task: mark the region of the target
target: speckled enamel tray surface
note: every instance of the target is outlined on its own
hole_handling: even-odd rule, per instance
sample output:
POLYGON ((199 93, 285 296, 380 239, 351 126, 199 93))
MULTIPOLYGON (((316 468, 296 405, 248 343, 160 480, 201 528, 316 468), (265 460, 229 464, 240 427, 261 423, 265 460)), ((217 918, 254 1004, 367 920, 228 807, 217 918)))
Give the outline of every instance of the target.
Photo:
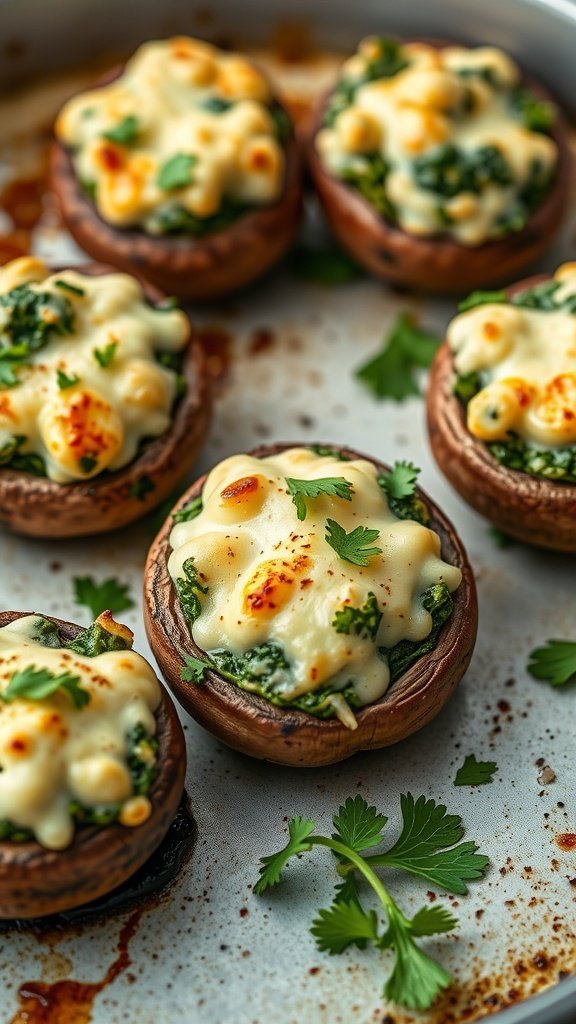
MULTIPOLYGON (((430 726, 397 747, 361 756, 330 769, 302 772, 268 766, 230 752, 185 718, 189 757, 188 786, 199 831, 196 851, 167 898, 146 907, 129 945, 130 967, 93 999, 92 1024, 161 1024, 178 1020, 200 1024, 379 1024, 447 1024, 496 1014, 503 1024, 566 1024, 576 1019, 576 977, 555 983, 576 969, 576 854, 563 853, 554 842, 557 834, 576 830, 576 787, 574 783, 575 692, 553 692, 525 672, 528 651, 551 636, 575 638, 575 560, 522 547, 496 548, 485 523, 458 500, 435 468, 425 439, 423 403, 416 399, 401 405, 375 403, 355 381, 351 371, 373 351, 400 310, 414 310, 422 323, 441 334, 452 306, 397 294, 370 280, 331 289, 299 282, 286 267, 233 301, 192 315, 196 324, 218 325, 219 337, 231 336, 231 361, 219 388, 213 432, 197 469, 200 474, 225 455, 274 439, 334 441, 370 452, 386 461, 408 457, 423 467, 422 484, 456 524, 476 570, 480 604, 480 633, 471 669, 443 712, 430 726), (382 1002, 383 967, 379 955, 355 950, 334 958, 318 953, 308 929, 314 909, 329 902, 333 876, 318 852, 291 866, 285 885, 270 899, 251 896, 259 857, 282 844, 286 817, 301 812, 329 829, 331 815, 346 796, 359 792, 390 816, 390 834, 398 833, 400 792, 432 796, 463 817, 468 833, 492 859, 490 874, 465 899, 453 900, 461 929, 429 945, 456 976, 448 997, 427 1015, 400 1012, 382 1002), (471 752, 499 763, 494 783, 479 789, 453 788, 455 770, 471 752), (557 780, 545 787, 538 782, 538 758, 553 768, 557 780)), ((463 2, 343 3, 303 0, 298 4, 218 3, 218 21, 198 5, 171 3, 124 2, 43 4, 40 0, 0 1, 0 74, 8 83, 42 66, 53 69, 157 35, 179 30, 220 37, 235 29, 265 41, 284 17, 313 20, 319 42, 350 48, 362 33, 387 29, 495 42, 508 46, 568 102, 576 96, 576 5, 570 2, 463 2), (415 15, 426 7, 424 25, 415 15)), ((140 594, 143 565, 154 527, 148 523, 98 539, 51 544, 0 534, 0 608, 35 609, 67 619, 84 619, 72 600, 72 575, 118 576, 140 594)), ((27 980, 101 982, 113 961, 125 915, 67 931, 0 934, 0 1020, 23 1022, 17 991, 27 980)), ((321 57, 271 70, 301 99, 329 80, 335 61, 321 57)), ((14 134, 47 121, 67 90, 55 84, 38 99, 42 113, 33 115, 25 100, 0 96, 0 122, 12 111, 14 134)), ((35 250, 61 261, 82 255, 49 222, 35 234, 35 250)), ((576 215, 571 216, 562 238, 541 269, 576 256, 576 215)), ((426 899, 426 886, 394 878, 390 888, 409 911, 426 899)), ((122 616, 136 634, 136 649, 148 653, 139 610, 135 609, 122 616)))

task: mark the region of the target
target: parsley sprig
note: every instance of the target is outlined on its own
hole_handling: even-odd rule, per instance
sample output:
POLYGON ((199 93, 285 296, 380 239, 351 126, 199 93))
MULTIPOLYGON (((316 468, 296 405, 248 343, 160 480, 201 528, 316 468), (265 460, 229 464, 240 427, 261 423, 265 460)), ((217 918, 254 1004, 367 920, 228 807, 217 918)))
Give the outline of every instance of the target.
POLYGON ((465 758, 464 764, 458 770, 454 782, 454 786, 477 786, 491 783, 493 780, 493 776, 498 769, 496 762, 490 761, 478 761, 473 753, 465 758))
POLYGON ((438 338, 414 325, 407 314, 403 313, 399 316, 384 343, 383 349, 357 369, 355 375, 378 399, 390 399, 400 402, 412 395, 420 395, 420 390, 415 373, 419 369, 427 369, 431 364, 439 344, 438 338))
POLYGON ((312 480, 305 480, 293 478, 285 478, 289 493, 297 510, 297 517, 301 522, 306 518, 307 510, 305 498, 314 499, 323 495, 340 498, 351 502, 354 489, 351 483, 343 478, 320 478, 312 480))
POLYGON ((544 646, 534 649, 530 654, 530 660, 526 670, 536 679, 547 681, 553 686, 557 687, 576 680, 576 642, 554 639, 549 639, 544 646))
POLYGON ((76 603, 85 606, 90 609, 93 619, 97 619, 105 610, 115 614, 134 607, 134 602, 130 594, 130 584, 123 583, 112 577, 97 583, 93 577, 89 576, 73 577, 74 595, 76 603))
POLYGON ((66 672, 57 675, 44 668, 39 669, 33 664, 12 674, 8 685, 1 698, 6 702, 10 702, 19 698, 24 698, 37 701, 45 699, 60 689, 66 690, 77 710, 83 707, 90 701, 90 693, 86 690, 82 689, 80 677, 66 672))
POLYGON ((374 869, 378 866, 393 867, 416 875, 455 894, 464 895, 468 890, 466 882, 482 877, 488 867, 488 858, 478 853, 474 842, 459 843, 464 833, 459 816, 446 814, 446 807, 422 796, 415 800, 411 794, 401 795, 402 832, 396 843, 386 852, 366 855, 366 851, 382 846, 387 819, 359 795, 347 799, 333 819, 335 832, 329 837, 316 834, 313 820, 297 817, 288 822, 289 841, 278 853, 261 858, 260 876, 253 890, 259 896, 281 881, 283 871, 289 860, 318 846, 330 849, 338 860, 337 872, 340 878, 331 907, 319 911, 310 928, 320 949, 336 955, 353 944, 362 949, 371 942, 381 950, 391 950, 395 956, 392 970, 384 985, 384 997, 411 1009, 427 1010, 451 980, 447 971, 416 944, 415 938, 448 932, 457 926, 457 922, 448 909, 440 905, 421 908, 411 919, 405 916, 374 869), (383 927, 375 910, 363 907, 358 885, 359 877, 371 887, 385 915, 383 927))
POLYGON ((348 534, 338 522, 332 519, 326 519, 326 533, 325 538, 328 544, 334 549, 341 559, 360 566, 367 566, 371 557, 382 553, 382 548, 374 546, 368 546, 379 537, 379 530, 371 529, 360 525, 348 534))

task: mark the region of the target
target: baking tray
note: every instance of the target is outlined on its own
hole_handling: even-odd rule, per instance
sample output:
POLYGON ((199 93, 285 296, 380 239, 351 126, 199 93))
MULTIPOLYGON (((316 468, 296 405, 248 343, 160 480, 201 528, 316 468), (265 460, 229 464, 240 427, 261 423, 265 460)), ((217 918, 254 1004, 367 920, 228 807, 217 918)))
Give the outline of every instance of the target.
MULTIPOLYGON (((274 439, 345 443, 389 461, 408 457, 422 467, 422 484, 455 522, 475 567, 480 601, 480 630, 472 668, 434 723, 396 747, 356 757, 329 769, 296 771, 259 763, 228 750, 183 715, 190 757, 187 785, 198 830, 194 851, 170 892, 131 911, 74 927, 46 926, 0 934, 0 1022, 155 1024, 181 1019, 192 1024, 367 1024, 450 1024, 495 1015, 502 1024, 572 1024, 576 1018, 575 935, 576 855, 560 851, 554 839, 561 833, 576 831, 576 788, 574 784, 574 691, 556 692, 528 677, 525 667, 530 650, 552 636, 574 638, 576 559, 523 547, 496 548, 486 524, 453 494, 432 461, 425 435, 423 401, 377 404, 355 382, 352 371, 375 349, 400 310, 413 311, 424 326, 441 333, 454 305, 396 292, 368 278, 333 289, 298 281, 288 260, 264 282, 220 305, 191 312, 210 349, 217 396, 213 430, 197 468, 200 473, 228 454, 274 439), (290 866, 285 884, 273 896, 252 896, 260 856, 281 846, 288 816, 304 813, 326 829, 341 800, 358 792, 388 814, 390 836, 399 830, 399 794, 408 790, 446 803, 491 860, 490 873, 464 898, 443 900, 454 907, 461 929, 427 947, 454 973, 454 985, 436 1007, 422 1015, 386 1006, 381 995, 386 966, 378 953, 351 951, 335 958, 318 952, 308 929, 315 909, 329 902, 334 878, 329 861, 316 851, 290 866), (494 784, 477 789, 453 788, 455 770, 471 752, 498 763, 494 784), (538 782, 542 759, 557 775, 547 787, 538 782), (36 993, 33 1012, 24 992, 36 993)), ((21 177, 39 180, 50 121, 63 98, 91 79, 95 70, 148 36, 184 31, 238 43, 240 28, 298 110, 331 79, 339 59, 333 49, 351 49, 362 34, 389 30, 493 42, 507 47, 576 110, 576 5, 565 0, 393 3, 314 1, 269 4, 220 0, 216 12, 199 3, 67 0, 0 2, 0 114, 5 156, 21 177), (14 87, 40 72, 52 73, 19 93, 14 87)), ((140 594, 144 562, 155 524, 149 520, 113 535, 67 543, 26 540, 0 531, 0 608, 30 609, 86 622, 73 600, 73 575, 118 576, 140 594)), ((31 239, 36 252, 59 261, 83 257, 61 230, 45 196, 44 214, 31 239)), ((541 269, 576 256, 576 209, 541 269)), ((390 889, 409 912, 426 901, 426 884, 393 878, 390 889)), ((136 649, 149 656, 139 608, 121 616, 136 633, 136 649)), ((311 201, 304 236, 321 240, 323 228, 311 201)), ((10 244, 27 246, 30 233, 19 231, 10 244)), ((0 232, 11 226, 0 212, 0 232)))

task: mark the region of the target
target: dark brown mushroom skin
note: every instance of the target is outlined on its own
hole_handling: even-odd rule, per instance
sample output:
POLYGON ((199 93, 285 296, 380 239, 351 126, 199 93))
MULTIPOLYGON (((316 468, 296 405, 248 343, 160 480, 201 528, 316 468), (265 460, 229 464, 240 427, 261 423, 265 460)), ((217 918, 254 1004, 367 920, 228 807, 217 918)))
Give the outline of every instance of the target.
MULTIPOLYGON (((102 474, 83 482, 60 484, 47 478, 0 467, 0 522, 19 533, 36 537, 65 538, 103 533, 122 527, 144 516, 171 494, 179 481, 193 466, 208 432, 211 418, 211 396, 205 356, 202 348, 191 332, 183 357, 182 372, 186 381, 186 390, 174 406, 171 424, 167 432, 145 444, 137 458, 118 471, 102 474)), ((88 264, 72 268, 84 274, 102 275, 117 272, 114 267, 101 264, 88 264)), ((140 280, 146 298, 155 305, 166 297, 147 282, 140 280)))
MULTIPOLYGON (((258 278, 278 262, 293 242, 299 227, 302 210, 302 171, 299 147, 293 133, 285 145, 286 168, 283 192, 275 203, 247 211, 223 231, 197 238, 190 236, 151 236, 138 229, 119 229, 107 223, 84 192, 75 173, 70 153, 60 142, 54 141, 51 151, 51 187, 56 197, 64 223, 76 241, 94 260, 113 263, 117 268, 144 278, 166 293, 197 302, 209 301, 240 289, 258 278)), ((98 81, 96 85, 104 85, 120 76, 124 69, 123 64, 98 81)))
MULTIPOLYGON (((140 826, 131 829, 115 823, 101 828, 89 827, 77 829, 72 844, 64 850, 56 851, 50 850, 33 841, 18 843, 0 840, 0 918, 34 918, 63 911, 84 904, 109 892, 130 877, 151 855, 163 839, 176 813, 183 790, 186 765, 186 749, 183 731, 174 706, 165 689, 161 685, 161 703, 156 713, 159 769, 148 793, 152 806, 151 816, 140 826)), ((73 639, 81 630, 80 626, 48 616, 43 616, 56 624, 62 639, 73 639)), ((0 613, 0 628, 25 615, 39 613, 7 611, 0 613)))
MULTIPOLYGON (((542 479, 505 467, 496 461, 484 443, 469 432, 466 422, 466 411, 462 403, 453 393, 456 375, 452 353, 446 341, 440 347, 430 371, 427 393, 427 420, 430 444, 437 463, 453 487, 467 503, 501 530, 520 541, 557 551, 576 552, 576 485, 542 479)), ((509 297, 546 280, 548 275, 539 275, 517 283, 507 290, 509 297)))
MULTIPOLYGON (((556 178, 546 198, 533 212, 522 230, 474 247, 463 245, 445 236, 418 238, 386 220, 355 190, 327 171, 316 149, 315 139, 321 127, 326 96, 317 109, 308 151, 310 168, 316 190, 332 230, 343 247, 362 265, 378 277, 427 292, 453 293, 509 282, 543 253, 559 228, 569 201, 573 163, 569 146, 568 125, 559 109, 550 135, 558 147, 558 162, 556 178)), ((524 75, 523 83, 541 99, 554 101, 545 87, 524 75)), ((441 49, 452 44, 435 40, 420 40, 441 49)))
MULTIPOLYGON (((473 574, 464 549, 451 523, 426 495, 418 491, 430 513, 430 525, 441 537, 443 558, 461 569, 463 576, 461 584, 454 594, 454 612, 444 627, 434 651, 418 661, 394 683, 380 700, 355 712, 359 728, 351 731, 334 718, 322 720, 295 709, 278 708, 262 697, 245 692, 213 672, 207 670, 203 684, 195 685, 181 680, 185 656, 205 657, 192 639, 167 568, 172 520, 170 516, 153 543, 147 561, 144 586, 144 618, 148 638, 163 675, 180 703, 202 725, 234 749, 269 762, 300 767, 314 767, 338 762, 361 750, 381 748, 401 740, 425 725, 438 713, 467 669, 473 652, 477 629, 477 601, 473 574)), ((250 453, 262 458, 299 445, 283 443, 259 447, 250 453)), ((201 477, 177 504, 178 509, 201 493, 206 477, 201 477)), ((346 448, 339 448, 349 458, 368 458, 379 470, 386 471, 387 467, 375 459, 346 448)))

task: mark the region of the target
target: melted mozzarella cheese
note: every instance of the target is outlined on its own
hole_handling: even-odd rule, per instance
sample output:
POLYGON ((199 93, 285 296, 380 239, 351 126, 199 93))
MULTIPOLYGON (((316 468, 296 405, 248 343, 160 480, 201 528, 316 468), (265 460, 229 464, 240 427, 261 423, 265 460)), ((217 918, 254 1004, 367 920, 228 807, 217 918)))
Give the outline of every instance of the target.
MULTIPOLYGON (((467 408, 467 425, 472 434, 484 441, 505 440, 511 431, 529 442, 551 447, 576 443, 576 315, 562 310, 544 311, 503 304, 483 304, 457 316, 448 327, 447 338, 454 355, 455 369, 461 374, 480 372, 487 383, 470 401, 467 408)), ((559 268, 555 275, 559 287, 554 297, 557 303, 576 294, 576 264, 572 263, 559 268)))
POLYGON ((194 640, 205 651, 223 649, 239 653, 271 640, 281 645, 292 668, 292 679, 281 692, 289 699, 327 684, 338 690, 352 684, 362 705, 375 701, 388 689, 389 668, 378 652, 378 647, 390 648, 402 640, 422 641, 431 631, 431 615, 422 607, 421 594, 430 586, 443 581, 452 592, 461 582, 460 570, 442 561, 438 534, 414 521, 399 520, 391 513, 377 479, 375 465, 363 460, 340 461, 330 456, 321 457, 306 449, 292 449, 260 460, 248 455, 235 455, 216 466, 208 476, 202 493, 203 510, 194 520, 177 524, 172 531, 169 571, 173 581, 183 577, 183 565, 190 557, 208 590, 201 598, 202 610, 193 627, 194 640), (325 539, 327 518, 334 518, 348 533, 360 524, 379 531, 376 544, 383 550, 364 567, 342 560, 325 539), (354 486, 351 502, 325 496, 306 500, 307 517, 300 522, 286 485, 286 477, 308 480, 327 477, 342 477, 354 486), (336 632, 332 623, 337 612, 349 606, 360 607, 372 591, 383 617, 375 640, 336 632))
POLYGON ((80 678, 80 686, 91 695, 89 702, 78 710, 62 688, 43 700, 30 700, 20 697, 9 702, 0 701, 0 820, 31 831, 41 844, 51 849, 63 849, 72 841, 75 825, 68 806, 76 801, 88 808, 122 805, 119 820, 126 825, 138 825, 149 816, 151 807, 147 798, 135 796, 127 761, 127 734, 140 723, 150 735, 156 732, 154 713, 160 702, 160 687, 153 670, 141 656, 130 650, 85 657, 68 650, 46 648, 33 639, 41 619, 36 616, 25 616, 0 629, 0 694, 5 691, 13 674, 32 666, 56 674, 69 673, 80 678))
MULTIPOLYGON (((123 273, 89 277, 69 269, 51 276, 42 262, 25 256, 0 269, 0 296, 20 285, 28 285, 34 293, 43 292, 67 298, 73 309, 73 332, 51 335, 46 345, 26 358, 27 365, 18 370, 18 386, 0 392, 0 448, 16 435, 25 438, 18 450, 20 455, 33 453, 44 458, 47 476, 58 483, 67 483, 95 476, 105 470, 118 470, 134 459, 143 439, 163 434, 170 427, 172 406, 176 395, 177 373, 158 364, 154 353, 178 353, 184 348, 190 328, 186 317, 180 310, 158 311, 146 303, 139 282, 123 273), (102 367, 96 355, 111 346, 115 346, 109 364, 102 367), (71 386, 60 388, 58 372, 78 381, 71 386), (61 288, 56 282, 64 282, 84 294, 61 288)), ((0 335, 4 324, 9 323, 10 308, 0 306, 0 335)))
MULTIPOLYGON (((411 234, 426 236, 440 231, 471 247, 498 236, 498 218, 507 212, 531 177, 535 163, 551 171, 557 163, 557 146, 547 135, 529 130, 514 117, 509 105, 509 90, 520 82, 519 69, 509 57, 497 48, 483 47, 471 50, 451 46, 440 50, 424 44, 405 44, 401 51, 410 65, 395 75, 358 86, 351 104, 339 114, 333 126, 322 129, 317 136, 317 147, 327 168, 338 177, 350 167, 361 173, 365 168, 364 156, 379 153, 390 169, 386 179, 386 194, 394 205, 398 225, 411 234), (445 200, 434 191, 420 187, 413 173, 413 161, 444 145, 454 145, 468 155, 485 146, 495 146, 510 165, 514 180, 508 185, 490 183, 477 194, 467 190, 445 200), (495 87, 481 77, 468 75, 472 69, 486 70, 495 82, 495 87), (445 215, 440 221, 438 211, 440 202, 445 215)), ((379 58, 372 39, 360 45, 359 52, 344 65, 343 74, 347 81, 364 77, 367 61, 379 58)))
POLYGON ((226 198, 239 204, 258 205, 273 202, 281 193, 284 175, 284 154, 268 107, 273 99, 266 79, 244 58, 190 38, 179 37, 145 44, 138 49, 119 78, 107 85, 78 95, 65 105, 55 125, 58 138, 72 150, 75 170, 80 180, 94 185, 96 206, 105 220, 119 227, 140 225, 152 233, 159 231, 156 213, 172 206, 174 200, 194 217, 205 218, 217 214, 226 198), (163 165, 171 158, 183 153, 195 159, 189 183, 166 190, 158 179, 163 165), (126 145, 105 138, 127 118, 137 118, 137 135, 126 145), (224 110, 216 109, 219 102, 230 105, 224 110))

